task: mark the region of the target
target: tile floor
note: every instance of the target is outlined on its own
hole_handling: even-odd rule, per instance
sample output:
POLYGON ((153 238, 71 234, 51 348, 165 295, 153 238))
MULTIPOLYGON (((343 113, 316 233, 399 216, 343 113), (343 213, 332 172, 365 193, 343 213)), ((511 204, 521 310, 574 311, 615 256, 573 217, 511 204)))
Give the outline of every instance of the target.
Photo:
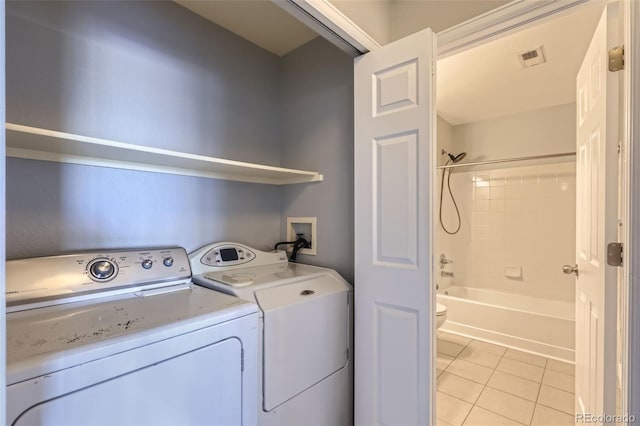
POLYGON ((552 426, 574 425, 574 366, 571 364, 444 332, 438 332, 437 347, 437 426, 487 426, 510 425, 552 426))

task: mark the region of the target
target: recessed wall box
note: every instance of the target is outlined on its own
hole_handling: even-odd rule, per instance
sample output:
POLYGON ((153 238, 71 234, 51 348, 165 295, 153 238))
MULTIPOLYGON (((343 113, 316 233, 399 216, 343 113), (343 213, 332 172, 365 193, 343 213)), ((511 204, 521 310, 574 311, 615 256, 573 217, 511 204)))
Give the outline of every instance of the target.
POLYGON ((317 217, 287 217, 287 241, 295 241, 297 237, 297 234, 301 234, 305 239, 311 243, 309 248, 302 249, 297 253, 308 255, 317 255, 317 217))
POLYGON ((504 271, 504 276, 508 278, 522 278, 522 267, 520 266, 505 266, 504 271))

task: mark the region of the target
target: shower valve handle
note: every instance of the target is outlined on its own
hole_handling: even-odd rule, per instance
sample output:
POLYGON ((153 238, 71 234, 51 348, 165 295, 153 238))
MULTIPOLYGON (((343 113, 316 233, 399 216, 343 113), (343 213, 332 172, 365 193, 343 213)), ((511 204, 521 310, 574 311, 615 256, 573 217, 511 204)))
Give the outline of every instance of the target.
POLYGON ((451 260, 447 259, 445 255, 443 254, 442 253, 439 259, 439 264, 441 269, 444 269, 447 264, 453 263, 453 260, 451 260))
POLYGON ((565 265, 562 267, 563 273, 568 274, 576 273, 575 274, 577 278, 578 274, 578 266, 577 264, 573 266, 569 265, 565 265))

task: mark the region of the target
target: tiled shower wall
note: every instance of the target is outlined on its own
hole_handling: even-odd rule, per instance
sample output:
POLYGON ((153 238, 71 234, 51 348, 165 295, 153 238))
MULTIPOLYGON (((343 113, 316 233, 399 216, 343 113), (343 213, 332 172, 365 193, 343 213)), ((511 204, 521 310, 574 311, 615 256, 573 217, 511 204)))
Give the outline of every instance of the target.
MULTIPOLYGON (((446 286, 451 284, 509 292, 536 297, 570 302, 574 300, 574 277, 562 273, 562 265, 575 263, 575 162, 558 163, 475 171, 454 171, 451 178, 451 186, 459 206, 462 219, 461 231, 455 235, 442 237, 452 242, 447 257, 455 261, 444 269, 455 273, 455 279, 437 277, 440 284, 446 286)), ((443 219, 448 228, 455 228, 457 221, 445 183, 443 209, 443 219)))

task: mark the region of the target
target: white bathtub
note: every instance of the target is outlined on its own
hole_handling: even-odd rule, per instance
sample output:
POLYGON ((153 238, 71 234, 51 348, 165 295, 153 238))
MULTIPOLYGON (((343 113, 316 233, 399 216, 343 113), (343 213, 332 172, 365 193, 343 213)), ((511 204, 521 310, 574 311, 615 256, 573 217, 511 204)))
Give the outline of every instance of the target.
POLYGON ((440 330, 466 335, 470 337, 493 342, 518 349, 572 362, 574 361, 575 336, 575 319, 574 304, 483 289, 456 286, 452 286, 438 291, 437 301, 447 306, 447 320, 440 330))

